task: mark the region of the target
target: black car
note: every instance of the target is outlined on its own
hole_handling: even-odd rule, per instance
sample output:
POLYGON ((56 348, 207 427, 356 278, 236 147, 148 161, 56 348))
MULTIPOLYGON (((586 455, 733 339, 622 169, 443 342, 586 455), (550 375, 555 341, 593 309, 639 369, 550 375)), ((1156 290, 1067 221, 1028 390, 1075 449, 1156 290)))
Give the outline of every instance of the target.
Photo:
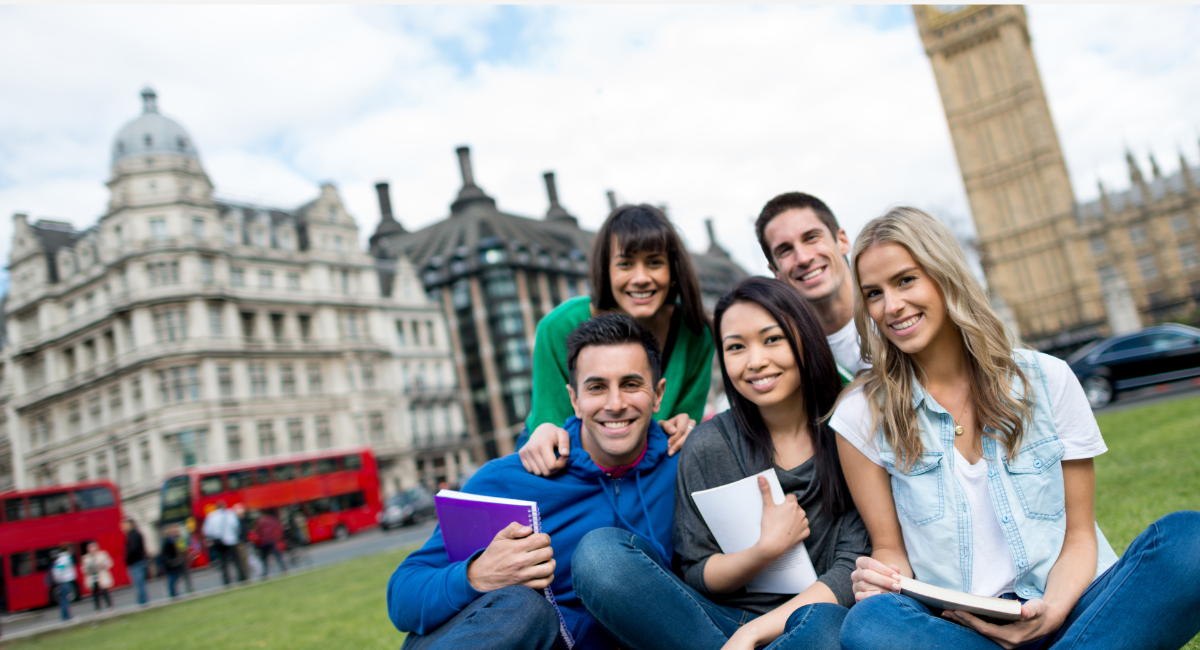
POLYGON ((1200 330, 1179 324, 1163 324, 1093 342, 1077 351, 1067 358, 1067 362, 1082 384, 1089 402, 1093 408, 1099 408, 1109 403, 1119 392, 1200 376, 1200 330))
POLYGON ((428 519, 436 517, 436 508, 433 495, 422 486, 416 486, 395 495, 388 499, 386 507, 381 517, 380 524, 384 530, 420 523, 428 519))

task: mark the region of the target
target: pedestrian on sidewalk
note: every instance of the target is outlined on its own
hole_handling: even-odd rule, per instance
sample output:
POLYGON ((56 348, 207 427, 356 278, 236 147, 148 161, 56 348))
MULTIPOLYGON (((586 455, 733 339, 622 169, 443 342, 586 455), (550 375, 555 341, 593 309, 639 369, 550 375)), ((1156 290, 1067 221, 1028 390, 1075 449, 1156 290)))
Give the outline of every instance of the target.
POLYGON ((73 556, 69 545, 65 544, 60 547, 53 561, 50 575, 54 585, 56 598, 60 608, 62 621, 71 620, 70 607, 70 602, 75 592, 76 571, 73 556))
POLYGON ((87 552, 82 559, 83 568, 87 583, 93 594, 95 612, 100 612, 102 608, 101 598, 106 602, 109 609, 114 609, 108 590, 114 587, 114 582, 111 570, 114 564, 110 554, 102 549, 97 542, 93 541, 87 544, 87 552))
MULTIPOLYGON (((186 575, 186 566, 188 562, 186 549, 180 549, 180 530, 178 524, 173 524, 166 527, 162 543, 162 554, 163 565, 167 578, 168 594, 171 599, 177 597, 176 586, 180 578, 186 575)), ((188 591, 191 592, 190 581, 189 577, 188 591)))
POLYGON ((253 577, 250 561, 249 549, 253 546, 249 538, 250 532, 254 529, 246 508, 242 503, 232 505, 231 509, 236 516, 239 524, 239 532, 236 550, 240 571, 247 577, 253 577))
POLYGON ((263 578, 268 575, 268 556, 273 555, 282 571, 286 573, 288 568, 280 551, 279 546, 283 538, 283 528, 277 517, 270 512, 264 512, 258 519, 256 523, 255 532, 258 538, 258 549, 263 568, 263 578))
POLYGON ((148 600, 146 588, 147 572, 147 556, 143 537, 136 527, 136 523, 131 518, 126 518, 121 524, 121 529, 126 534, 125 555, 125 560, 128 571, 135 584, 138 604, 144 606, 148 600))
POLYGON ((231 561, 237 569, 238 581, 245 581, 246 577, 245 572, 237 558, 237 546, 239 538, 240 526, 237 516, 226 507, 226 501, 222 500, 217 502, 217 509, 208 515, 203 524, 202 530, 220 564, 223 582, 226 586, 230 584, 228 566, 231 561))

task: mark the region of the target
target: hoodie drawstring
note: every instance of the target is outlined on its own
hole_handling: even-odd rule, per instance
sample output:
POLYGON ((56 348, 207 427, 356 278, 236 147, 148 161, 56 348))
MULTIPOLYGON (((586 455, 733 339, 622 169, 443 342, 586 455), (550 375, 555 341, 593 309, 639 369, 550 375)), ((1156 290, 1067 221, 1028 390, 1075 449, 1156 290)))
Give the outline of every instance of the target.
MULTIPOLYGON (((640 503, 647 525, 648 539, 665 563, 670 562, 670 558, 666 556, 665 550, 654 533, 652 521, 648 513, 642 488, 640 482, 640 472, 634 472, 634 477, 640 503)), ((625 519, 617 505, 614 497, 610 492, 604 480, 604 474, 596 477, 617 518, 619 523, 624 525, 626 530, 636 533, 641 533, 625 519)))

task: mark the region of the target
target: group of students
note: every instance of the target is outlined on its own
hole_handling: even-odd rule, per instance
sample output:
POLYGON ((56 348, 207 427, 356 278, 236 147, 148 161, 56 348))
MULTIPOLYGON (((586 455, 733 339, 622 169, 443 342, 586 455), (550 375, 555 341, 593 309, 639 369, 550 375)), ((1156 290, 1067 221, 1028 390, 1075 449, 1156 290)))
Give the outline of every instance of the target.
POLYGON ((538 323, 532 409, 520 453, 486 463, 463 491, 539 502, 541 532, 515 521, 467 561, 450 562, 438 530, 396 569, 386 591, 389 616, 408 635, 403 648, 771 648, 1179 648, 1200 630, 1200 511, 1175 512, 1154 522, 1117 558, 1094 519, 1094 457, 1107 449, 1081 387, 1064 361, 1018 347, 992 309, 950 230, 920 210, 899 207, 868 223, 852 245, 827 205, 806 193, 786 193, 765 204, 755 231, 775 279, 748 277, 719 300, 709 320, 687 252, 663 212, 646 205, 618 207, 597 234, 590 256, 593 296, 568 300, 538 323), (723 554, 690 495, 773 469, 787 498, 775 504, 764 479, 760 540, 747 550, 723 554), (962 612, 933 610, 899 592, 901 575, 970 594, 1019 600, 1022 620, 1002 625, 962 612), (750 580, 802 541, 818 580, 798 595, 750 592, 750 580), (730 408, 699 425, 715 353, 730 408))

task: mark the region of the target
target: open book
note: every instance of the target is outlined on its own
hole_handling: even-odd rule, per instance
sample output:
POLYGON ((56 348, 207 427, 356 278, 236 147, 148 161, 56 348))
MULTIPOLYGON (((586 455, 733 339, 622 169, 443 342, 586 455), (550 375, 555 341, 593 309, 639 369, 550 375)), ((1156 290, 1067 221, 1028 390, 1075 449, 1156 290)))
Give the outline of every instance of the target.
MULTIPOLYGON (((535 534, 542 532, 540 515, 537 502, 473 494, 443 489, 434 496, 440 531, 447 554, 452 563, 467 560, 478 551, 486 549, 498 533, 513 522, 530 526, 535 534)), ((560 623, 560 634, 568 649, 573 648, 574 640, 566 626, 551 589, 548 585, 542 593, 554 607, 560 623)))
POLYGON ((1016 600, 980 596, 939 587, 901 576, 900 580, 901 594, 908 596, 934 609, 964 611, 983 617, 1008 621, 1016 621, 1021 619, 1021 603, 1016 600))
MULTIPOLYGON (((757 482, 759 476, 767 478, 774 504, 781 504, 785 498, 774 469, 768 470, 726 485, 692 493, 692 498, 723 553, 732 554, 751 547, 760 539, 763 507, 763 497, 757 482)), ((816 582, 817 576, 804 544, 800 542, 782 555, 744 586, 748 592, 763 593, 798 594, 816 582)))

